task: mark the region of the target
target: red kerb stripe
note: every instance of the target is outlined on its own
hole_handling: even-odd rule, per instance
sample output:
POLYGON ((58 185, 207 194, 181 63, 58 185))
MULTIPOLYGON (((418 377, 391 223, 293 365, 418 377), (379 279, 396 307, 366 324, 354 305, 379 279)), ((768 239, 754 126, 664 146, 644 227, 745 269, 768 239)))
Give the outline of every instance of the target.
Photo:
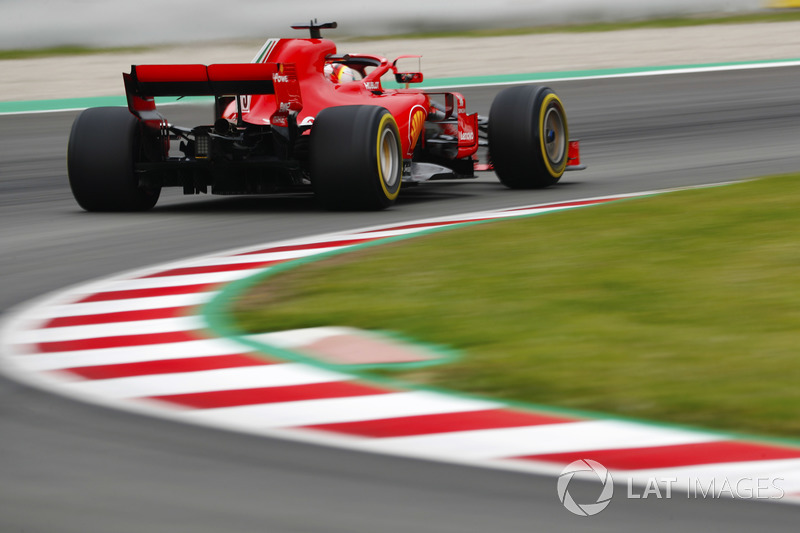
POLYGON ((76 316, 58 317, 51 320, 42 327, 46 328, 67 327, 76 326, 126 322, 180 317, 188 315, 188 311, 192 307, 170 307, 172 308, 151 309, 76 316))
POLYGON ((373 230, 366 233, 398 231, 409 229, 419 229, 439 227, 465 223, 489 220, 494 220, 496 217, 484 217, 486 218, 481 218, 461 220, 445 221, 413 224, 411 224, 388 228, 373 230))
POLYGON ((377 438, 396 437, 460 431, 479 430, 572 422, 576 420, 562 417, 497 409, 479 411, 415 416, 310 426, 307 428, 377 438))
POLYGON ((720 441, 718 442, 642 448, 586 451, 526 456, 518 459, 543 461, 567 464, 580 459, 591 459, 603 464, 606 468, 629 470, 650 469, 720 463, 800 458, 800 449, 733 441, 720 441))
POLYGON ((202 266, 178 268, 155 273, 144 277, 143 279, 161 277, 189 275, 214 273, 263 268, 277 263, 280 261, 266 261, 264 262, 240 263, 202 266))
POLYGON ((130 335, 84 339, 39 343, 37 346, 39 351, 47 353, 125 347, 193 341, 204 338, 199 332, 195 333, 183 331, 150 334, 130 335))
POLYGON ((116 291, 101 292, 87 296, 77 301, 77 303, 108 301, 137 298, 142 298, 197 293, 211 290, 217 284, 198 284, 196 285, 172 286, 168 287, 158 288, 137 289, 116 291))
POLYGON ((327 242, 319 242, 297 245, 276 247, 247 252, 237 255, 248 255, 294 251, 331 248, 347 246, 359 244, 375 240, 375 238, 370 238, 352 239, 327 242))
POLYGON ((152 397, 151 399, 159 400, 199 409, 205 409, 308 400, 370 395, 385 394, 392 391, 358 383, 346 382, 333 382, 303 385, 271 387, 184 394, 152 397))
POLYGON ((119 378, 146 375, 177 373, 213 370, 227 368, 254 366, 263 366, 271 363, 255 357, 242 354, 214 356, 178 359, 167 359, 152 361, 70 368, 62 370, 91 380, 119 378))
POLYGON ((598 204, 616 201, 622 198, 608 198, 606 199, 601 199, 578 201, 558 203, 539 206, 509 209, 508 212, 542 209, 547 209, 563 207, 575 207, 598 204))

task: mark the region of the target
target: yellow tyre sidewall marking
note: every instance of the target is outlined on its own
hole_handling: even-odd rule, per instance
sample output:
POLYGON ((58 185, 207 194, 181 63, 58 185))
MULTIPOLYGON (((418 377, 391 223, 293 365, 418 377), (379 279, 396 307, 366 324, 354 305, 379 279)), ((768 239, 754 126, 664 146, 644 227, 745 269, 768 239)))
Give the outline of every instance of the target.
POLYGON ((554 102, 558 108, 564 125, 564 135, 567 143, 569 138, 568 127, 566 116, 564 112, 564 107, 561 101, 555 93, 551 93, 546 95, 539 109, 539 131, 540 146, 542 154, 542 159, 548 171, 552 177, 560 177, 565 170, 567 161, 566 150, 566 145, 562 163, 558 169, 553 168, 546 151, 546 141, 544 133, 544 121, 549 105, 554 102))
MULTIPOLYGON (((386 181, 383 175, 383 171, 381 163, 382 136, 385 126, 390 128, 394 125, 394 132, 395 141, 399 143, 398 129, 395 121, 392 115, 387 113, 382 117, 378 128, 376 156, 377 156, 377 165, 379 181, 382 189, 386 197, 390 200, 395 200, 399 194, 401 181, 401 176, 398 180, 397 190, 392 193, 387 188, 386 181)), ((397 150, 398 157, 401 149, 399 146, 397 150)), ((402 165, 398 163, 398 168, 402 168, 402 165)))

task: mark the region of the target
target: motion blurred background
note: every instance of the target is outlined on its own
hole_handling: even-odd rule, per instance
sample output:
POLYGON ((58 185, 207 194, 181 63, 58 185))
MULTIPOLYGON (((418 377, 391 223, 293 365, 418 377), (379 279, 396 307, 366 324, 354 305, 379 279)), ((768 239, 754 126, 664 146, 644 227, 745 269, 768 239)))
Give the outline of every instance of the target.
POLYGON ((283 36, 287 31, 288 24, 312 19, 339 21, 339 35, 370 36, 425 31, 486 27, 524 27, 555 24, 634 20, 647 18, 708 13, 742 13, 758 11, 773 3, 767 0, 494 0, 386 0, 366 4, 361 0, 196 0, 7 0, 0 0, 0 49, 18 49, 70 45, 101 46, 121 46, 283 36))

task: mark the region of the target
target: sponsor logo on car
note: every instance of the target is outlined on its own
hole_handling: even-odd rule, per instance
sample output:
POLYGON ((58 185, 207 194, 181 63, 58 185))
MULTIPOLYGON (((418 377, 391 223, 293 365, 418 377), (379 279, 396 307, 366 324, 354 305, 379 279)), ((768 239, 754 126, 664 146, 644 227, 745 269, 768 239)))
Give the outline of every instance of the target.
POLYGON ((423 128, 426 116, 423 106, 414 106, 410 113, 409 126, 409 151, 412 151, 415 147, 423 128))

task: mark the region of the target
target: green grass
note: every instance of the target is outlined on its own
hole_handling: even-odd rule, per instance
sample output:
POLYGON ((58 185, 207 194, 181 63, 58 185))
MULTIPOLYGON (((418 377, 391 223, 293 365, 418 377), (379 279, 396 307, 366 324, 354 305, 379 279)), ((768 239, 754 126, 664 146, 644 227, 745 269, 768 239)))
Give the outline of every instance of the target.
POLYGON ((150 47, 114 47, 98 48, 75 45, 66 45, 62 46, 34 49, 20 49, 0 50, 0 60, 32 59, 48 57, 71 56, 89 55, 107 53, 130 52, 136 52, 150 49, 150 47))
POLYGON ((244 330, 255 332, 328 325, 391 330, 430 343, 450 346, 462 352, 462 358, 450 364, 396 375, 406 381, 498 398, 725 430, 789 437, 800 435, 800 174, 707 189, 694 190, 530 218, 476 225, 363 250, 303 266, 270 278, 236 303, 235 318, 244 330))
POLYGON ((406 34, 364 37, 355 37, 351 39, 355 41, 364 40, 464 37, 482 37, 558 33, 574 33, 607 32, 625 30, 655 28, 671 28, 710 25, 800 21, 800 10, 775 10, 762 12, 732 15, 706 15, 675 17, 666 17, 616 22, 603 22, 533 26, 513 28, 498 28, 410 32, 406 34))

